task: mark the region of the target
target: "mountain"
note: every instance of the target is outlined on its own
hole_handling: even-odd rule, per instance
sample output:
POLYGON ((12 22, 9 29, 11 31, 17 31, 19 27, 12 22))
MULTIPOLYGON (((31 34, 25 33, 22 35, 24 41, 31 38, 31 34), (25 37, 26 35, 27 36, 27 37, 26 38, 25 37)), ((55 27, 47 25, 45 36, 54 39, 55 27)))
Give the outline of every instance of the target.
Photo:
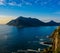
POLYGON ((46 23, 46 25, 51 26, 59 26, 60 24, 60 23, 54 22, 56 21, 51 20, 50 22, 46 23))
POLYGON ((15 19, 16 20, 11 20, 11 21, 7 23, 7 25, 11 25, 21 27, 26 27, 39 26, 59 26, 60 24, 60 23, 57 23, 52 20, 49 22, 45 23, 35 18, 27 17, 23 17, 21 16, 15 19))
POLYGON ((44 24, 45 23, 35 18, 27 17, 29 18, 25 17, 19 16, 21 17, 16 18, 18 19, 12 20, 11 21, 7 23, 7 25, 11 25, 21 27, 25 27, 38 26, 43 26, 44 24))

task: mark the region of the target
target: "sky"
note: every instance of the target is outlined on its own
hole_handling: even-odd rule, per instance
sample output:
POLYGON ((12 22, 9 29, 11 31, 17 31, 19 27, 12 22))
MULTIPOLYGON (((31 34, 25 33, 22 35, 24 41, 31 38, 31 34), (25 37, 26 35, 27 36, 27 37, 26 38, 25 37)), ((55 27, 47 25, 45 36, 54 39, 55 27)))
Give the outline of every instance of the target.
MULTIPOLYGON (((14 19, 20 16, 29 17, 36 18, 41 20, 45 22, 50 22, 48 21, 53 20, 57 22, 60 22, 60 0, 0 0, 0 18, 1 16, 0 21, 2 17, 3 19, 2 20, 10 19, 8 20, 14 19)), ((0 22, 1 24, 1 20, 0 22)))

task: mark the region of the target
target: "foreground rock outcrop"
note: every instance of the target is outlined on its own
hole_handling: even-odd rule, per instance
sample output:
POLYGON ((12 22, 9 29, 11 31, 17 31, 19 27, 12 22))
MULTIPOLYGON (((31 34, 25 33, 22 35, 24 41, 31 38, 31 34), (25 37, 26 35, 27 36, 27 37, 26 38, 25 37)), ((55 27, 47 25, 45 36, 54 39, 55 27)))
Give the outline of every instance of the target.
POLYGON ((53 53, 60 53, 60 25, 53 33, 51 37, 53 42, 53 43, 52 47, 53 53))
POLYGON ((52 44, 53 42, 52 46, 53 47, 51 47, 44 49, 43 53, 60 53, 60 25, 52 34, 49 38, 53 39, 52 40, 52 44))

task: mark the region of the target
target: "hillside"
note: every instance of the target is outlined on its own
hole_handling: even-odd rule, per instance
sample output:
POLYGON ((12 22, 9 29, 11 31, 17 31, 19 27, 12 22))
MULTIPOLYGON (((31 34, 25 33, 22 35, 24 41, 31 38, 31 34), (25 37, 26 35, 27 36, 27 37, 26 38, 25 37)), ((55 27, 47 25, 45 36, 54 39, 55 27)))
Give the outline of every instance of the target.
POLYGON ((13 20, 11 20, 11 21, 7 23, 7 25, 11 25, 21 27, 26 27, 39 26, 59 26, 60 24, 60 23, 57 23, 52 20, 49 22, 45 23, 35 18, 27 17, 23 17, 21 16, 13 20))
POLYGON ((22 27, 26 27, 29 26, 27 27, 32 26, 43 26, 44 24, 45 23, 35 18, 29 18, 31 17, 28 18, 20 16, 21 17, 16 18, 18 19, 12 20, 6 24, 10 25, 22 27))

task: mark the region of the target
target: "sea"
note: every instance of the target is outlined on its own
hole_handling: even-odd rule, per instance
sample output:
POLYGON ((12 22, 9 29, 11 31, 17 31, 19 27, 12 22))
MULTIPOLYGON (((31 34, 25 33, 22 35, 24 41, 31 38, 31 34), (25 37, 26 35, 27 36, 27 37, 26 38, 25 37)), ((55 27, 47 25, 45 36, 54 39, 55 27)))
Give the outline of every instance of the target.
POLYGON ((30 49, 37 50, 38 48, 43 49, 49 47, 49 45, 45 45, 41 42, 48 42, 52 40, 47 37, 51 36, 54 31, 57 27, 58 26, 46 26, 32 27, 27 27, 19 28, 14 26, 4 25, 0 25, 0 53, 10 53, 14 52, 18 50, 25 50, 30 49))

